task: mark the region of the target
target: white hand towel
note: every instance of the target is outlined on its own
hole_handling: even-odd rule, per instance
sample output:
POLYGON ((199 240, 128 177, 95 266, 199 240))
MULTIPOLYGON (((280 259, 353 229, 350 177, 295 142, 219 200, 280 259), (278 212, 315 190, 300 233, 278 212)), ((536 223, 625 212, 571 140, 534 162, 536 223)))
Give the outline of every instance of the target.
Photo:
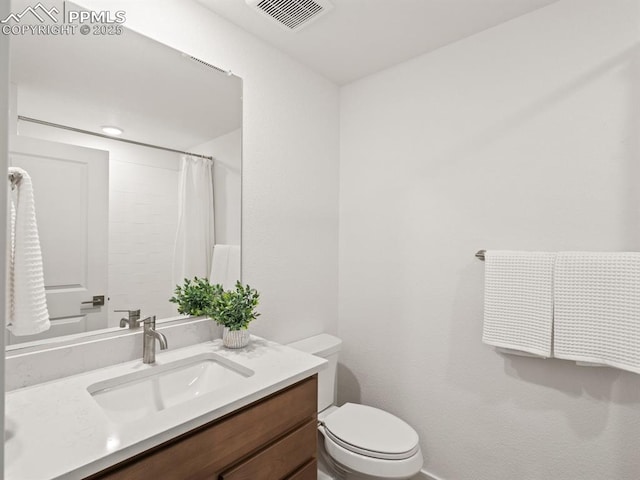
POLYGON ((486 251, 485 256, 485 286, 483 342, 498 347, 515 350, 544 357, 551 357, 553 317, 553 267, 556 253, 542 252, 502 251, 486 251))
POLYGON ((640 373, 640 252, 564 252, 558 254, 555 272, 555 295, 554 357, 564 359, 601 364, 640 373))
POLYGON ((7 284, 8 296, 7 328, 15 335, 33 335, 49 329, 50 323, 46 300, 42 257, 36 219, 35 204, 31 179, 27 172, 16 167, 10 167, 9 172, 21 175, 21 180, 11 194, 10 233, 10 242, 8 246, 8 280, 7 284))
POLYGON ((222 284, 225 289, 234 289, 236 281, 240 280, 241 260, 241 253, 239 245, 232 245, 216 244, 213 249, 212 262, 210 276, 210 283, 215 284, 222 284))

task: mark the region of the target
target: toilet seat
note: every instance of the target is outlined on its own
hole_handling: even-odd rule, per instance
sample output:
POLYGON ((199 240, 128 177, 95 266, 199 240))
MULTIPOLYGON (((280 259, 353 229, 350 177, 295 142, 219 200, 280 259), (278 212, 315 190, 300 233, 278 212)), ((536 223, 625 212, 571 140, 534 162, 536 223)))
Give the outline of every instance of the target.
POLYGON ((367 475, 373 478, 402 479, 408 479, 412 478, 419 472, 423 465, 423 457, 420 449, 412 456, 408 458, 400 460, 390 460, 375 458, 355 453, 342 447, 325 435, 324 447, 329 461, 337 471, 348 472, 354 472, 359 475, 367 475))
POLYGON ((323 422, 326 436, 337 445, 350 452, 381 460, 404 460, 413 457, 419 450, 419 438, 414 429, 402 420, 387 412, 373 407, 351 403, 347 403, 328 415, 323 422))

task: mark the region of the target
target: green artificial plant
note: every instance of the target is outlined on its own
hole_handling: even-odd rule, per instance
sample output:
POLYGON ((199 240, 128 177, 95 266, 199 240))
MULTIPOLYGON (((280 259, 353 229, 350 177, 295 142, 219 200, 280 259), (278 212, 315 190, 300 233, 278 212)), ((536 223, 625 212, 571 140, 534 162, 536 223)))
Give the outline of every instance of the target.
POLYGON ((185 278, 183 286, 177 285, 173 297, 168 300, 177 304, 178 312, 184 314, 195 316, 209 315, 208 311, 211 307, 215 297, 222 293, 222 287, 219 285, 211 285, 207 278, 202 278, 195 277, 191 280, 185 278))
POLYGON ((248 285, 243 286, 240 281, 236 281, 235 290, 223 290, 222 285, 215 285, 216 293, 210 306, 206 313, 217 323, 232 330, 238 330, 247 329, 250 322, 260 315, 254 308, 258 305, 259 293, 248 285))

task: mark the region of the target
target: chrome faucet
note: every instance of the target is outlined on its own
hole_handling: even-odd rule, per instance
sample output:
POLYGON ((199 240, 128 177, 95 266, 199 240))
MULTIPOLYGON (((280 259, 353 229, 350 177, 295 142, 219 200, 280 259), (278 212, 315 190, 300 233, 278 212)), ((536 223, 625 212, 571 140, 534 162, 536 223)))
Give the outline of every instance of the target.
POLYGON ((128 325, 128 329, 135 329, 139 328, 140 324, 140 310, 114 310, 114 312, 124 312, 128 313, 128 318, 121 318, 119 325, 121 329, 128 325))
POLYGON ((149 316, 140 322, 144 324, 143 341, 143 363, 150 364, 155 362, 155 346, 156 339, 160 344, 160 349, 164 350, 168 348, 168 344, 165 335, 155 330, 156 324, 156 316, 149 316))

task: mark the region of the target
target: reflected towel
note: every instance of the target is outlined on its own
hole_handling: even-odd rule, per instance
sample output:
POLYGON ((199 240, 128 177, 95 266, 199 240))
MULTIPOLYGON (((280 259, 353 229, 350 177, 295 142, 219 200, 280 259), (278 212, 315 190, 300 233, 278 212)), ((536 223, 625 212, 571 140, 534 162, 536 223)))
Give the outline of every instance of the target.
POLYGON ((241 266, 241 250, 239 245, 232 245, 216 244, 213 249, 211 270, 210 275, 210 283, 215 284, 222 284, 225 289, 234 289, 236 281, 240 280, 241 266))
POLYGON ((515 350, 544 357, 551 357, 553 317, 553 267, 556 253, 543 252, 502 251, 486 251, 485 256, 485 282, 483 342, 492 346, 515 350))
POLYGON ((555 272, 555 305, 554 356, 563 359, 600 364, 640 373, 640 252, 564 252, 558 254, 555 272))
POLYGON ((35 203, 31 179, 27 172, 17 167, 11 167, 8 172, 20 174, 22 178, 15 188, 10 193, 10 216, 9 241, 7 251, 8 259, 7 299, 7 327, 15 336, 32 335, 48 330, 50 326, 45 290, 42 257, 36 219, 35 203))

